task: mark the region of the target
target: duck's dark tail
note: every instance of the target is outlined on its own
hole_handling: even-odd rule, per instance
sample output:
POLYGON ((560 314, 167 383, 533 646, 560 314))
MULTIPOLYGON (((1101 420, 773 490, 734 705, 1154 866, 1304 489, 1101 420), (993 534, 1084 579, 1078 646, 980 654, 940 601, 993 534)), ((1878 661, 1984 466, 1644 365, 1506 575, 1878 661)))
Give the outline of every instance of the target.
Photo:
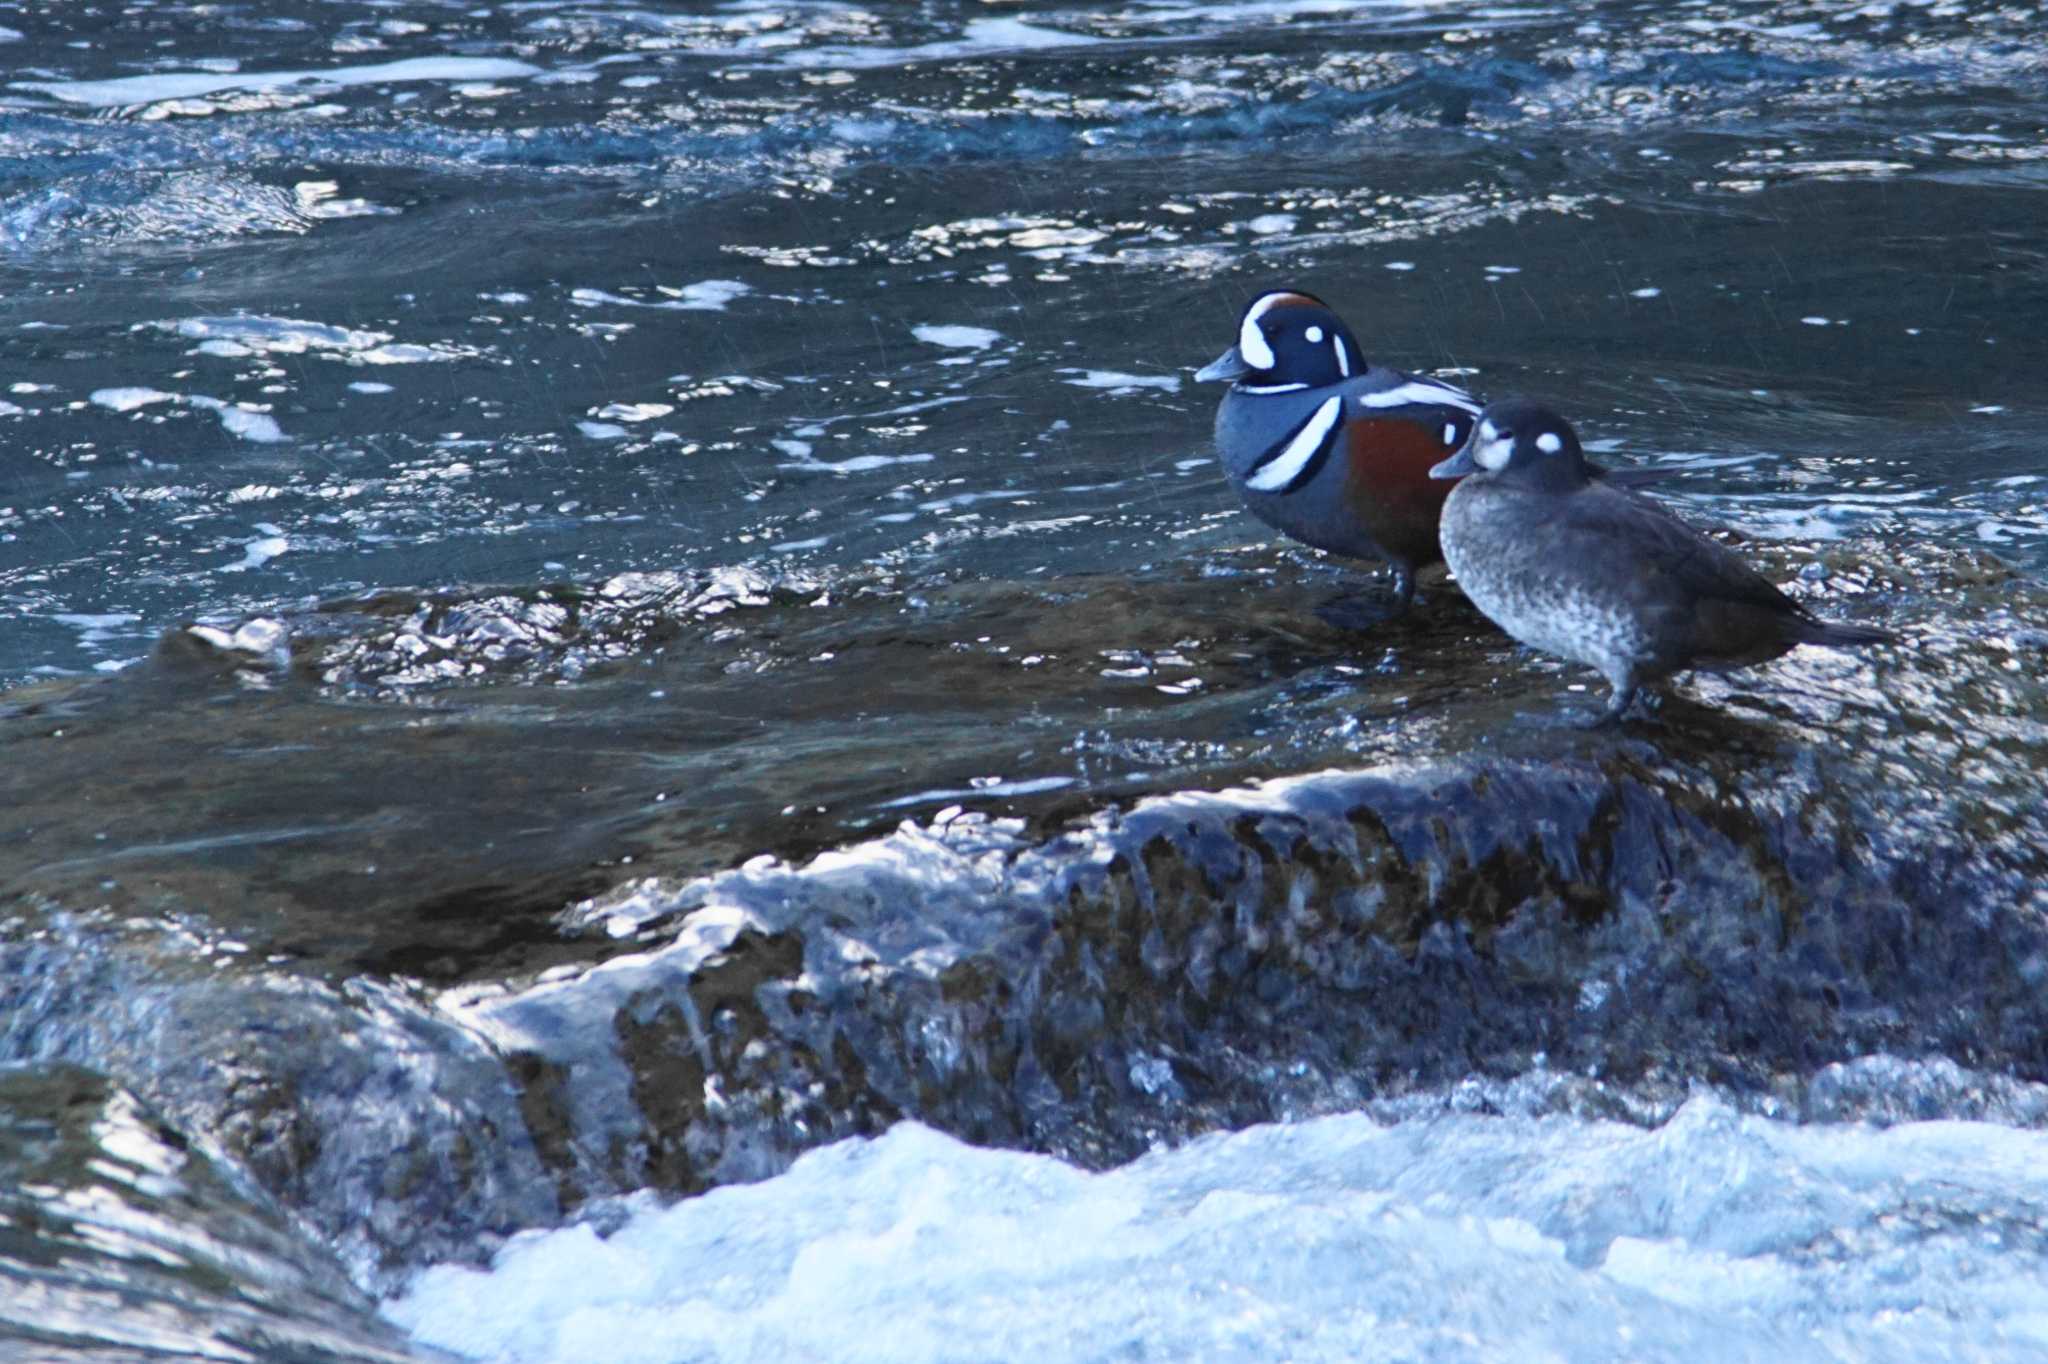
POLYGON ((1818 644, 1831 647, 1853 647, 1877 644, 1894 644, 1899 642, 1896 635, 1878 628, 1863 625, 1829 622, 1809 617, 1802 622, 1800 642, 1818 644))

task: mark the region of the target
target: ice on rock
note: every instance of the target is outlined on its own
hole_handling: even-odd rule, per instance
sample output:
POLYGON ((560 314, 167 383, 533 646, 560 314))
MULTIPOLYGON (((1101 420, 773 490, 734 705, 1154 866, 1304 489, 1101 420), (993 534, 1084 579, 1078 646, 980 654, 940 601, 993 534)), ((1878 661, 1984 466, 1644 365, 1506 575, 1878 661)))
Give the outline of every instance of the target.
POLYGON ((783 1176, 636 1213, 608 1238, 584 1226, 516 1238, 487 1270, 431 1269, 386 1311, 424 1342, 494 1361, 872 1360, 1383 1359, 1761 1360, 2002 1357, 2048 1348, 2048 1312, 2039 1307, 2048 1214, 2048 1135, 1987 1124, 1941 1121, 1879 1129, 1775 1123, 1701 1096, 1657 1130, 1572 1118, 1445 1117, 1386 1126, 1355 1114, 1211 1137, 1096 1175, 1044 1156, 974 1148, 913 1123, 806 1154, 783 1176))

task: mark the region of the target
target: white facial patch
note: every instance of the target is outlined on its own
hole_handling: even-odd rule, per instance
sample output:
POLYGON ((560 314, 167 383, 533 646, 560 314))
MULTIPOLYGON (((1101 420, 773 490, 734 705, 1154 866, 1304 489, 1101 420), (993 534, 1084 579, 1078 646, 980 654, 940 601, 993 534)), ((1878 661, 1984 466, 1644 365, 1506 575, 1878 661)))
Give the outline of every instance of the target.
POLYGON ((1328 399, 1321 405, 1275 458, 1252 474, 1244 485, 1254 491, 1272 492, 1286 487, 1301 473, 1332 433, 1341 417, 1343 400, 1340 395, 1328 399))
POLYGON ((1457 444, 1457 428, 1455 423, 1446 423, 1442 430, 1441 441, 1448 447, 1457 444))
POLYGON ((1562 448, 1561 438, 1556 433, 1544 432, 1538 436, 1535 442, 1538 449, 1545 454, 1558 454, 1562 448))
POLYGON ((1489 471, 1498 471, 1508 464, 1513 455, 1514 441, 1511 436, 1494 435, 1490 426, 1483 431, 1483 440, 1475 454, 1475 461, 1481 467, 1489 471))
POLYGON ((1248 309, 1241 324, 1238 347, 1241 358, 1255 370, 1269 370, 1276 364, 1276 357, 1265 337, 1259 323, 1263 316, 1288 295, 1276 293, 1264 296, 1248 309))
POLYGON ((1308 342, 1312 344, 1320 344, 1325 338, 1325 333, 1320 326, 1311 325, 1306 330, 1305 335, 1308 342))
POLYGON ((1358 395, 1358 402, 1370 408, 1389 408, 1413 405, 1449 406, 1475 414, 1480 410, 1478 404, 1462 391, 1443 384, 1417 379, 1383 391, 1358 395))
POLYGON ((1352 374, 1352 367, 1347 348, 1341 335, 1333 335, 1331 338, 1341 376, 1348 377, 1352 374))
POLYGON ((1256 318, 1248 316, 1241 327, 1238 347, 1241 357, 1253 370, 1267 370, 1272 368, 1276 359, 1259 326, 1256 318))

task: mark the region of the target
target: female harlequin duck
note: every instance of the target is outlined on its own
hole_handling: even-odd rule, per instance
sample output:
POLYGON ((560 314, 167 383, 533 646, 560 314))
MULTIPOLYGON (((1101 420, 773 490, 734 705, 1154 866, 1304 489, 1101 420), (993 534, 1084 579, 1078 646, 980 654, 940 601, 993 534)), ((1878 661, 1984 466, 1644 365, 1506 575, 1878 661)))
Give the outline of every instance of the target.
POLYGON ((1595 724, 1620 719, 1641 686, 1685 669, 1721 670, 1767 661, 1802 643, 1844 646, 1891 642, 1893 636, 1870 627, 1825 623, 1808 614, 1736 554, 1643 498, 1591 478, 1578 438, 1562 417, 1528 399, 1510 398, 1484 408, 1469 444, 1430 472, 1439 479, 1461 478, 1443 508, 1442 547, 1459 585, 1478 608, 1521 643, 1598 668, 1613 690, 1595 724))
MULTIPOLYGON (((1198 381, 1232 381, 1216 413, 1215 441, 1226 475, 1253 514, 1277 529, 1316 548, 1347 556, 1384 559, 1393 566, 1398 609, 1413 601, 1415 570, 1442 559, 1437 526, 1449 486, 1430 477, 1430 468, 1466 442, 1481 405, 1457 387, 1368 361, 1349 328, 1318 298, 1296 288, 1264 292, 1244 310, 1234 346, 1195 375, 1198 381)), ((1659 471, 1594 471, 1596 476, 1636 482, 1659 471)))

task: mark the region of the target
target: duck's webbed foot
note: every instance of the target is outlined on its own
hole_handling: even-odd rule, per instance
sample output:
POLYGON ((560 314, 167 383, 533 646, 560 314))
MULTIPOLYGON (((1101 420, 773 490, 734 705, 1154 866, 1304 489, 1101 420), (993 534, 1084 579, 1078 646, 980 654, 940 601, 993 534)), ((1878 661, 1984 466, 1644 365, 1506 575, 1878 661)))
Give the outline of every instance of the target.
POLYGON ((1398 563, 1392 564, 1395 605, 1392 615, 1404 614, 1413 606, 1416 596, 1415 572, 1411 567, 1398 563))
POLYGON ((1639 687, 1632 682, 1618 682, 1612 684, 1612 689, 1606 705, 1601 711, 1580 718, 1575 722, 1580 728, 1591 729, 1602 728, 1619 724, 1639 694, 1639 687))

